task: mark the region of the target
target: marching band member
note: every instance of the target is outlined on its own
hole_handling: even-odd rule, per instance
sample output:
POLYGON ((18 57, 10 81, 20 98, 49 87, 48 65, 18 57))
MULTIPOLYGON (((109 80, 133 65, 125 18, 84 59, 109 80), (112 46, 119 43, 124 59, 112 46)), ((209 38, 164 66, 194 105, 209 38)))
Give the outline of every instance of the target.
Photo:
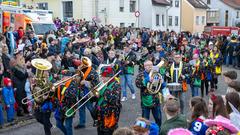
MULTIPOLYGON (((112 135, 114 131, 114 130, 118 128, 118 123, 120 112, 122 106, 120 101, 121 97, 121 87, 118 81, 114 78, 107 84, 107 85, 100 90, 100 93, 96 105, 97 111, 96 109, 97 117, 98 121, 97 128, 98 135, 112 135)), ((115 72, 114 68, 110 66, 105 66, 100 69, 101 81, 102 79, 103 83, 107 82, 113 75, 114 77, 115 72)))
POLYGON ((194 54, 193 57, 193 59, 189 62, 190 66, 190 70, 191 74, 190 72, 191 82, 191 86, 190 84, 192 91, 192 97, 197 96, 198 96, 199 90, 199 89, 201 86, 200 66, 201 62, 199 58, 199 55, 198 54, 194 54))
POLYGON ((127 92, 126 90, 127 84, 130 89, 132 94, 132 99, 134 99, 136 98, 135 93, 135 91, 132 81, 134 73, 134 61, 136 60, 136 56, 134 52, 131 50, 129 45, 125 45, 127 46, 124 46, 124 58, 121 62, 121 66, 120 69, 122 69, 122 73, 120 74, 121 84, 121 88, 123 92, 123 96, 121 100, 122 102, 123 100, 123 102, 127 100, 127 92))
MULTIPOLYGON (((140 97, 141 95, 142 118, 143 117, 149 120, 150 116, 150 110, 152 110, 152 113, 155 120, 159 127, 161 127, 161 119, 162 121, 161 115, 160 98, 160 94, 159 96, 160 91, 155 94, 149 93, 147 86, 147 84, 152 82, 154 78, 151 76, 149 76, 151 71, 153 67, 153 65, 152 61, 148 60, 144 62, 144 71, 137 75, 136 82, 135 82, 137 87, 141 90, 140 97)), ((163 81, 162 79, 161 81, 163 81)))
POLYGON ((213 80, 214 88, 217 89, 218 78, 219 74, 220 76, 222 72, 222 66, 221 68, 222 62, 222 56, 220 52, 216 46, 215 45, 213 49, 210 53, 210 58, 212 59, 214 71, 213 72, 214 76, 213 74, 213 80))
POLYGON ((183 93, 187 91, 187 86, 185 84, 185 80, 186 76, 184 75, 185 73, 181 55, 180 56, 177 52, 175 55, 174 53, 174 59, 172 64, 171 64, 168 72, 167 75, 168 76, 170 80, 167 82, 171 84, 171 83, 180 84, 176 87, 171 87, 174 89, 170 89, 170 91, 175 97, 179 97, 180 101, 181 114, 182 113, 183 113, 184 108, 183 97, 184 99, 183 95, 184 97, 183 93))
MULTIPOLYGON (((92 66, 91 60, 87 57, 82 57, 82 61, 83 67, 81 71, 82 71, 84 75, 81 82, 80 83, 80 92, 79 99, 88 93, 89 91, 90 90, 99 83, 99 79, 98 75, 96 71, 92 66)), ((94 121, 94 127, 96 123, 95 124, 96 117, 94 113, 93 103, 90 101, 89 101, 79 109, 79 124, 73 128, 76 128, 74 129, 85 128, 86 118, 86 113, 85 111, 87 106, 88 111, 89 110, 92 117, 94 121)))
POLYGON ((77 101, 77 99, 79 91, 78 84, 79 84, 77 79, 71 79, 65 83, 65 85, 59 85, 56 91, 55 96, 56 97, 55 102, 54 101, 56 107, 55 112, 56 125, 64 134, 65 135, 73 135, 72 124, 74 115, 67 117, 65 114, 66 111, 74 105, 77 101), (65 122, 65 126, 64 124, 65 122))
POLYGON ((201 72, 201 94, 202 98, 204 95, 204 87, 205 89, 206 94, 205 92, 205 94, 208 95, 209 81, 211 85, 211 88, 213 88, 212 77, 213 76, 212 73, 212 60, 209 56, 209 52, 208 50, 204 50, 202 59, 201 60, 201 70, 200 68, 201 72))

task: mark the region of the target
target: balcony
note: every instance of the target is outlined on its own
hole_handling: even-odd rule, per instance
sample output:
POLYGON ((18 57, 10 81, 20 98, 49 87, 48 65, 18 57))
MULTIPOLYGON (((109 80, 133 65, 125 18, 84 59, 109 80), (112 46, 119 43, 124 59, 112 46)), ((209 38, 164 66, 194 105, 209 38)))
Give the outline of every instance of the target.
POLYGON ((211 9, 207 10, 207 21, 206 19, 207 23, 208 24, 218 24, 220 21, 220 13, 219 9, 211 9))

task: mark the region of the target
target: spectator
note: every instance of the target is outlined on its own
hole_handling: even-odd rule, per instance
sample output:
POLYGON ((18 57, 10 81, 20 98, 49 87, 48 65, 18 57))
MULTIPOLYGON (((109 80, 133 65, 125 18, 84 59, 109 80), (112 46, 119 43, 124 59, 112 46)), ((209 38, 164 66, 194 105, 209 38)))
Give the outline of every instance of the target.
POLYGON ((219 115, 220 115, 226 118, 229 118, 229 114, 227 112, 226 105, 225 107, 224 101, 222 97, 223 96, 217 96, 213 94, 211 96, 211 100, 213 104, 212 115, 213 119, 214 118, 219 115))
MULTIPOLYGON (((175 128, 177 129, 173 129, 168 132, 168 135, 193 135, 189 130, 181 128, 175 128)), ((204 134, 205 134, 205 133, 204 132, 204 134)))
MULTIPOLYGON (((228 86, 228 90, 231 92, 237 92, 240 96, 240 81, 233 81, 229 83, 228 86)), ((229 92, 228 91, 228 93, 229 93, 229 92)))
POLYGON ((238 131, 237 127, 232 124, 230 120, 226 118, 221 116, 218 116, 214 119, 207 119, 205 122, 206 125, 209 126, 208 130, 206 131, 206 135, 229 135, 238 133, 238 131))
POLYGON ((122 127, 124 128, 118 128, 118 129, 114 131, 113 135, 135 135, 133 130, 130 129, 126 127, 122 127))
POLYGON ((198 96, 194 97, 193 97, 190 102, 190 109, 192 112, 192 118, 189 129, 194 135, 204 135, 206 131, 209 128, 204 124, 204 120, 208 117, 208 112, 207 105, 203 98, 202 98, 198 96))
POLYGON ((4 78, 4 86, 2 92, 4 102, 6 107, 5 107, 7 114, 7 120, 8 122, 12 122, 14 119, 14 112, 15 112, 14 108, 15 100, 14 95, 14 91, 12 86, 12 82, 10 78, 4 78))
POLYGON ((9 27, 6 34, 6 38, 8 42, 7 42, 9 53, 12 57, 14 53, 14 49, 15 50, 17 46, 16 45, 15 38, 13 34, 13 28, 11 27, 9 27))
MULTIPOLYGON (((224 80, 227 85, 228 85, 233 81, 237 79, 237 72, 235 71, 228 71, 224 73, 223 72, 224 78, 224 80)), ((232 91, 228 86, 227 90, 227 94, 228 93, 232 91)))
POLYGON ((132 126, 132 128, 134 131, 135 135, 149 135, 150 133, 149 129, 150 125, 150 122, 147 120, 143 118, 137 118, 136 122, 134 126, 132 126))
POLYGON ((167 119, 163 122, 160 133, 160 135, 166 135, 169 131, 170 130, 176 128, 187 128, 187 122, 186 117, 180 114, 180 104, 178 100, 179 99, 173 98, 171 98, 167 100, 163 108, 163 110, 165 113, 167 119))

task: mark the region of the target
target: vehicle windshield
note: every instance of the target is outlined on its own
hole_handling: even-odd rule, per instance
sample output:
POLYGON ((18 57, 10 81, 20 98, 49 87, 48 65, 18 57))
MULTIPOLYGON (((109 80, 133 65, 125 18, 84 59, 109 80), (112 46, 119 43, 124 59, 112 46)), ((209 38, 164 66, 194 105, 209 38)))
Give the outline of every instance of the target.
POLYGON ((33 23, 32 26, 33 24, 34 31, 36 35, 43 35, 51 30, 57 31, 56 30, 56 28, 54 24, 45 24, 37 23, 39 24, 33 23))

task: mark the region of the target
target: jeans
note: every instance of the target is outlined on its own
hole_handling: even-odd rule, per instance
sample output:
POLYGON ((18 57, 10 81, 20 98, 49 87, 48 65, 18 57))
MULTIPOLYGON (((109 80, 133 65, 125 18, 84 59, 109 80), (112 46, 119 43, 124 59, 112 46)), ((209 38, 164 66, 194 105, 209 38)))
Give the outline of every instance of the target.
POLYGON ((199 95, 198 90, 199 92, 199 87, 198 87, 191 85, 192 95, 192 97, 198 96, 199 95))
POLYGON ((161 126, 161 122, 162 118, 161 113, 161 107, 159 106, 157 106, 152 108, 146 107, 142 107, 142 117, 148 119, 149 121, 150 117, 150 109, 152 112, 152 114, 155 120, 155 121, 160 128, 161 126))
POLYGON ((0 125, 1 127, 4 123, 4 119, 3 112, 2 104, 0 104, 0 125))
POLYGON ((86 106, 89 111, 94 121, 95 119, 94 108, 92 103, 89 101, 79 109, 79 125, 84 126, 85 126, 86 120, 86 106))
POLYGON ((234 56, 233 55, 232 60, 233 67, 238 66, 239 63, 238 58, 237 56, 234 56))
POLYGON ((14 108, 14 104, 11 104, 9 108, 6 110, 7 114, 7 120, 8 122, 12 122, 14 119, 14 112, 15 112, 14 108))
POLYGON ((44 127, 45 135, 51 135, 51 131, 52 125, 50 121, 51 113, 52 112, 41 112, 38 110, 35 111, 35 116, 38 122, 42 124, 44 127))
POLYGON ((56 125, 64 134, 65 135, 73 135, 72 125, 73 119, 73 117, 68 117, 70 118, 66 118, 65 121, 65 127, 63 121, 59 120, 61 119, 56 119, 56 125))
POLYGON ((226 56, 226 66, 230 66, 228 65, 232 63, 232 56, 226 56))
POLYGON ((123 97, 127 97, 127 92, 126 90, 127 84, 130 89, 132 94, 135 94, 135 92, 132 80, 133 80, 133 75, 129 74, 125 74, 120 76, 121 82, 121 88, 123 92, 123 97))

